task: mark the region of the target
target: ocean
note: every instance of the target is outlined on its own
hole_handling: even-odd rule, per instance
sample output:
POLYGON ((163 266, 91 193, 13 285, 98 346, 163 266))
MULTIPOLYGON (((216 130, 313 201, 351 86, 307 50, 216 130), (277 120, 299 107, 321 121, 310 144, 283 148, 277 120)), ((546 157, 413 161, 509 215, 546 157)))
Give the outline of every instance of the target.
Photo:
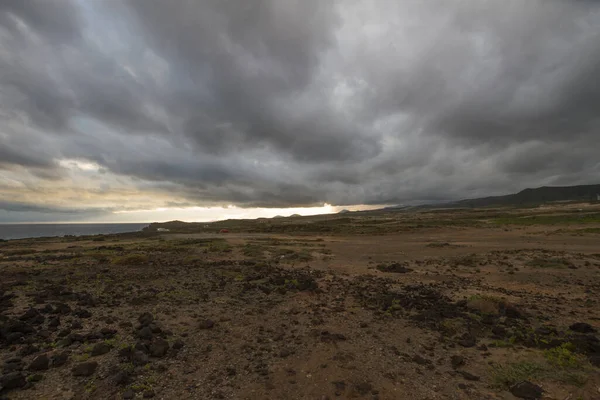
POLYGON ((132 232, 140 231, 150 223, 108 223, 104 224, 100 223, 95 224, 0 224, 0 239, 8 240, 13 239, 44 237, 52 237, 70 235, 78 236, 102 234, 108 234, 132 232))

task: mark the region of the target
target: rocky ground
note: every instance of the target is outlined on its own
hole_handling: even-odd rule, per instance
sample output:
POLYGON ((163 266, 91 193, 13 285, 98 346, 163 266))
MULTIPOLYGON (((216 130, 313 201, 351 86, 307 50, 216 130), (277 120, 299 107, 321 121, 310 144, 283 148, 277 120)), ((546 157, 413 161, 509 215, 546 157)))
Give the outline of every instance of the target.
POLYGON ((384 235, 318 235, 174 233, 23 240, 0 243, 0 399, 336 399, 600 399, 600 235, 594 232, 556 232, 558 228, 424 226, 405 232, 389 232, 384 235))

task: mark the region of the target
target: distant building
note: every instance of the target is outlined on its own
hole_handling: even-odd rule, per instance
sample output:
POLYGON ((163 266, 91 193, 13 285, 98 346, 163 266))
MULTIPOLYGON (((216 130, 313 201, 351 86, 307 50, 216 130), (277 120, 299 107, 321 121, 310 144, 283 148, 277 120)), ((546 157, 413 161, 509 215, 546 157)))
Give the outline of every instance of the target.
POLYGON ((157 232, 169 232, 170 230, 166 228, 157 228, 157 232))

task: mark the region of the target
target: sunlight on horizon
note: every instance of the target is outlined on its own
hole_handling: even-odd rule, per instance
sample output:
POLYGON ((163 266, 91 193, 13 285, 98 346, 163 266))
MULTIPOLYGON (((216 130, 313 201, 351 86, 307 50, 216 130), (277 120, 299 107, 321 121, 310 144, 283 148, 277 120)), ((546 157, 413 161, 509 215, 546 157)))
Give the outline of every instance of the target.
MULTIPOLYGON (((243 208, 232 205, 219 207, 209 207, 159 208, 148 210, 137 210, 119 211, 113 212, 111 217, 102 218, 101 220, 106 222, 165 222, 175 220, 181 220, 187 222, 210 222, 229 219, 243 219, 272 218, 276 216, 281 216, 285 217, 297 214, 303 216, 329 214, 337 213, 345 209, 351 211, 370 210, 385 207, 385 205, 369 205, 335 206, 326 203, 322 206, 318 207, 265 208, 243 208)), ((99 219, 93 222, 99 222, 99 219)))

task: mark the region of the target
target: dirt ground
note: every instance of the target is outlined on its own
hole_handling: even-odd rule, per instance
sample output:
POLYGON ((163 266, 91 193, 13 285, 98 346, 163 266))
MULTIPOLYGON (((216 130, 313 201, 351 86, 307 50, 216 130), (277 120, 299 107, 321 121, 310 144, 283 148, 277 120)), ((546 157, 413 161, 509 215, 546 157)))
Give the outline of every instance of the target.
MULTIPOLYGON (((217 234, 220 225, 201 231, 18 240, 0 242, 0 399, 347 399, 600 399, 600 224, 592 217, 542 217, 527 220, 528 210, 482 213, 478 211, 378 216, 375 222, 370 213, 342 219, 349 232, 249 233, 230 228, 230 234, 217 234), (385 231, 363 232, 387 223, 385 231)), ((567 212, 558 206, 538 212, 567 212)))

